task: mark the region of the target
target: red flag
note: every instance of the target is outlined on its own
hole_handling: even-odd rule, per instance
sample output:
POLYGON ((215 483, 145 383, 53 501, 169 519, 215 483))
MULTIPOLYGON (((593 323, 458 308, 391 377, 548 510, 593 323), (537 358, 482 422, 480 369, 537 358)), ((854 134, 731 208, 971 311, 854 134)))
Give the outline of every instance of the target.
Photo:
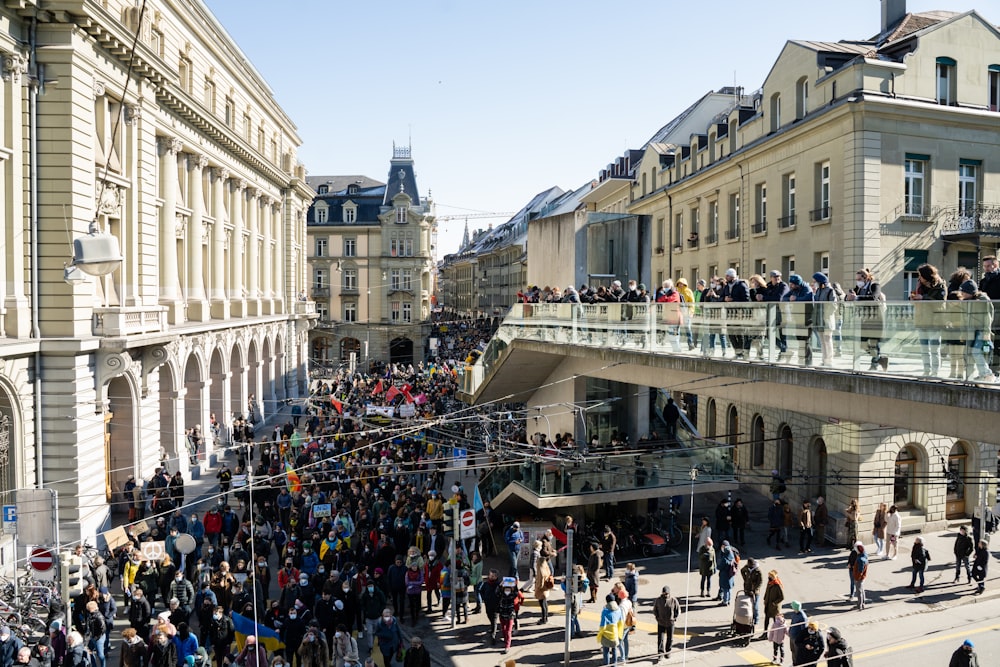
POLYGON ((408 383, 405 383, 401 389, 401 390, 404 394, 409 392, 412 388, 408 383))
POLYGON ((383 384, 381 379, 379 379, 379 380, 375 387, 372 394, 376 395, 381 394, 383 390, 383 384))
POLYGON ((386 394, 386 401, 390 402, 397 396, 401 394, 400 390, 394 386, 391 386, 386 394))
POLYGON ((407 403, 413 403, 415 398, 411 395, 409 385, 405 385, 401 392, 405 398, 407 403))
POLYGON ((340 414, 343 414, 342 402, 335 398, 331 396, 331 404, 336 411, 340 414))

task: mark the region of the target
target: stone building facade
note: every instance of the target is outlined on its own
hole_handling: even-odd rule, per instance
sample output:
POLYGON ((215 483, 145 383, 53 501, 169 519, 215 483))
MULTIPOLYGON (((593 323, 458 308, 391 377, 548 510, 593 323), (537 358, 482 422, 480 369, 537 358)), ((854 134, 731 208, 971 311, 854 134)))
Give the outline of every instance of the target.
POLYGON ((313 303, 298 298, 305 288, 305 214, 312 197, 295 154, 301 140, 264 81, 202 2, 115 0, 43 3, 31 1, 0 9, 3 80, 0 90, 3 129, 0 228, 0 473, 4 503, 12 502, 16 489, 43 487, 58 490, 63 540, 90 539, 124 503, 120 492, 129 474, 146 480, 160 464, 188 475, 210 457, 216 444, 209 441, 196 466, 189 465, 184 430, 199 424, 206 434, 212 414, 225 425, 252 402, 258 415, 266 416, 307 388, 306 345, 313 303), (73 241, 92 230, 114 236, 123 256, 107 276, 89 276, 65 268, 73 259, 73 241))

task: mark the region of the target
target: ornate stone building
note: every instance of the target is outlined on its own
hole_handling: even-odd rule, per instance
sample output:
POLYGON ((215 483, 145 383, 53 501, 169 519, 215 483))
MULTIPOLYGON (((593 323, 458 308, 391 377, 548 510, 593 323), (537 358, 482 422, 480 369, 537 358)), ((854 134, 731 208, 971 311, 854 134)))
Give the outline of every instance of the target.
POLYGON ((429 328, 436 231, 433 202, 418 193, 414 164, 409 147, 394 146, 386 184, 363 176, 316 176, 306 179, 317 193, 308 214, 310 292, 317 305, 319 324, 311 336, 311 354, 318 364, 360 363, 371 361, 416 362, 424 358, 429 328))
POLYGON ((183 429, 199 424, 206 433, 211 415, 228 424, 234 412, 244 413, 251 398, 264 416, 306 389, 306 339, 313 304, 299 298, 305 287, 305 212, 312 197, 295 154, 301 140, 264 81, 202 2, 112 0, 73 2, 29 0, 0 9, 3 80, 0 91, 3 131, 0 148, 0 235, 0 496, 7 505, 17 489, 45 486, 59 491, 62 539, 91 538, 105 524, 129 474, 147 480, 159 464, 190 474, 183 429), (73 241, 90 230, 107 233, 116 239, 122 258, 106 276, 86 276, 76 268, 63 271, 73 258, 73 241))

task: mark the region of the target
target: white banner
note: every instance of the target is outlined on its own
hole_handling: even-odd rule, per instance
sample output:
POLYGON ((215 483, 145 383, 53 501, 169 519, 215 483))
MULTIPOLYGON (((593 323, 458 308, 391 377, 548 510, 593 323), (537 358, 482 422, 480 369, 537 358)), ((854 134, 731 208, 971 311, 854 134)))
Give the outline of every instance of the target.
POLYGON ((366 416, 380 416, 389 418, 393 418, 395 410, 393 406, 386 406, 366 405, 366 416))

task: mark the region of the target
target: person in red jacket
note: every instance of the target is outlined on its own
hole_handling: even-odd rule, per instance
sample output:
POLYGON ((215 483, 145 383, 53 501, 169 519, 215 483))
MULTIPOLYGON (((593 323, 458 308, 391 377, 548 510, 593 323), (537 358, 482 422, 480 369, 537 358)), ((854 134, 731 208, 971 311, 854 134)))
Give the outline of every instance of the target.
POLYGON ((437 558, 436 551, 432 550, 428 552, 428 558, 425 567, 425 585, 427 592, 427 613, 432 612, 432 606, 440 602, 441 598, 440 587, 443 562, 437 558), (436 602, 433 600, 436 596, 436 602))
POLYGON ((222 527, 222 516, 217 507, 212 507, 205 515, 202 522, 204 526, 205 536, 211 545, 216 546, 218 545, 222 527))
POLYGON ((287 559, 284 564, 283 568, 279 569, 277 576, 278 585, 281 590, 284 590, 288 583, 298 581, 300 573, 298 569, 294 567, 292 559, 287 559))

